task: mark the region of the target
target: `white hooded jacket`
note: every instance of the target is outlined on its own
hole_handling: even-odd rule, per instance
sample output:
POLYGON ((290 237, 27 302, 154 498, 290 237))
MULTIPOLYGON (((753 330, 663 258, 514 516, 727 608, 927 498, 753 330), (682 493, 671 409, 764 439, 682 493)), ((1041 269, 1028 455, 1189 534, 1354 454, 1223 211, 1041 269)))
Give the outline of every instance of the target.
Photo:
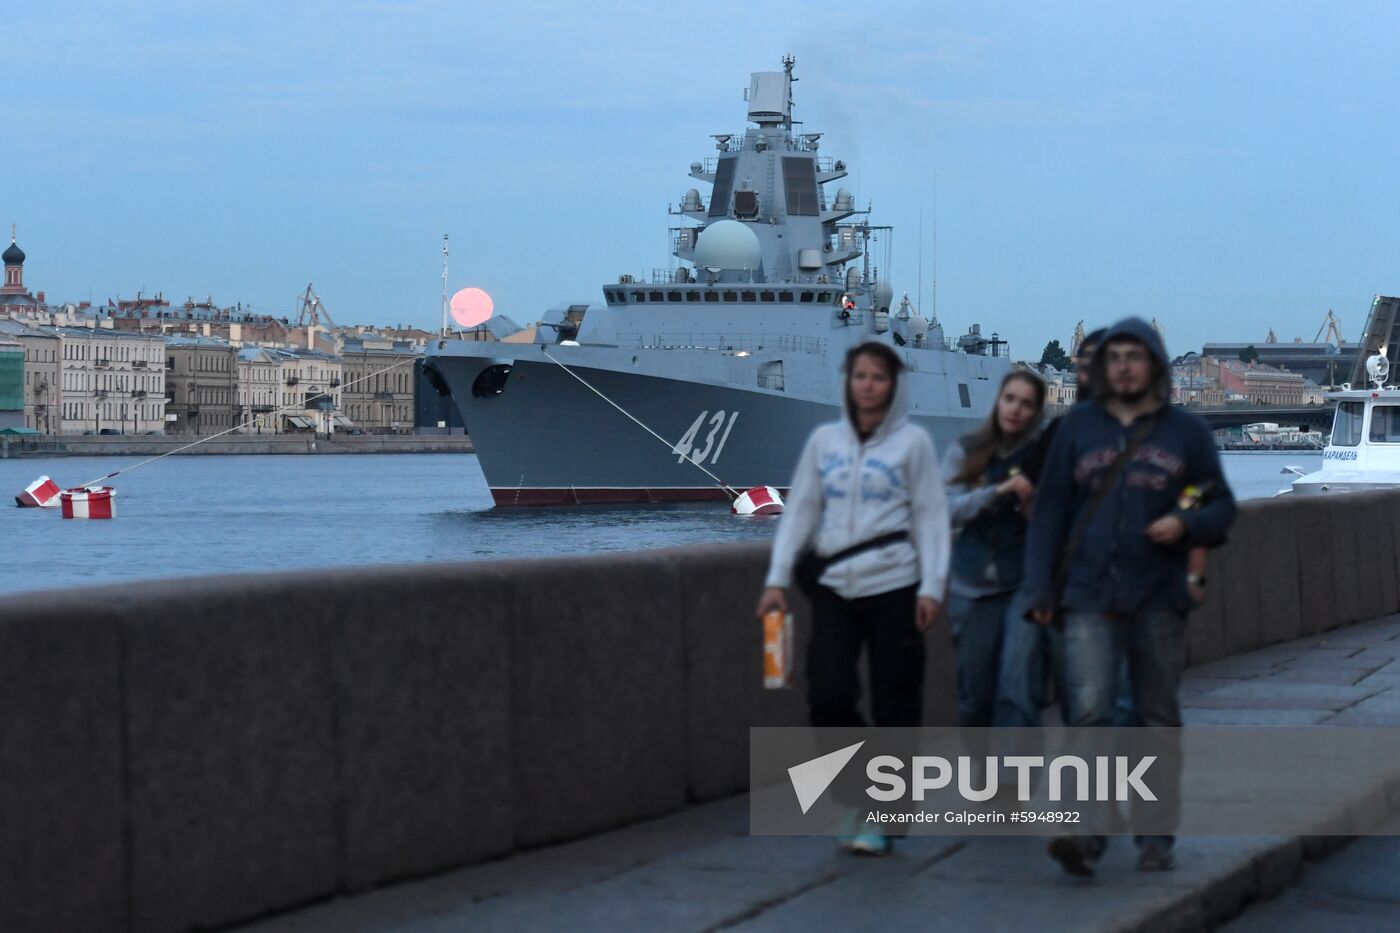
POLYGON ((890 408, 881 425, 862 443, 856 433, 848 404, 843 419, 818 426, 810 435, 799 458, 772 551, 766 586, 789 587, 795 558, 811 543, 822 557, 893 531, 908 530, 909 539, 854 555, 828 568, 819 582, 847 600, 871 596, 919 583, 918 595, 943 600, 950 553, 949 518, 937 454, 930 433, 908 420, 907 373, 901 373, 890 408))

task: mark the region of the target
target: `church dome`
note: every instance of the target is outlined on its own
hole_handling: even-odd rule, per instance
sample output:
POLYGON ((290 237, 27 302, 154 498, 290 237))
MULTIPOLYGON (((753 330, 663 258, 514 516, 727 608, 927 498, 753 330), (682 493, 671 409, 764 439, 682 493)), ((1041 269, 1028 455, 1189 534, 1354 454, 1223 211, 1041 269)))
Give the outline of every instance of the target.
POLYGON ((2 256, 4 264, 11 265, 22 264, 25 259, 25 254, 13 240, 10 245, 4 252, 2 256))

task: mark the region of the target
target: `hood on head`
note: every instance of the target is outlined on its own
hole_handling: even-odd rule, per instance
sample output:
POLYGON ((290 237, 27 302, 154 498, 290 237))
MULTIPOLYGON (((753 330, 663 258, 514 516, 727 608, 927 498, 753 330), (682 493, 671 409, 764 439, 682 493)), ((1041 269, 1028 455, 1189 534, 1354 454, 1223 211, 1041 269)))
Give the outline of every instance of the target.
MULTIPOLYGON (((908 387, 909 368, 905 363, 895 377, 895 390, 885 417, 881 424, 872 435, 871 440, 884 436, 908 420, 908 413, 910 405, 910 395, 908 387)), ((841 382, 842 407, 845 416, 844 420, 854 434, 856 431, 855 414, 846 391, 847 373, 843 372, 841 382)), ((901 355, 896 351, 896 357, 901 355)))
POLYGON ((1131 338, 1144 345, 1157 364, 1158 371, 1149 391, 1165 402, 1171 399, 1171 372, 1170 361, 1160 336, 1152 325, 1138 317, 1128 317, 1116 323, 1104 331, 1102 340, 1095 351, 1091 366, 1091 383, 1092 397, 1102 399, 1111 394, 1106 369, 1106 346, 1119 338, 1131 338))

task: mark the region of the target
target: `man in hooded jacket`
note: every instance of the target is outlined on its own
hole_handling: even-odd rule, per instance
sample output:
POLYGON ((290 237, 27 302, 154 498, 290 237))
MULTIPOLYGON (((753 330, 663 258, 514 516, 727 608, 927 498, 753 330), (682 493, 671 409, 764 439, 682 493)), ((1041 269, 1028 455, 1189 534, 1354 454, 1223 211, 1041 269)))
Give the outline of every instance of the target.
MULTIPOLYGON (((1210 430, 1200 419, 1170 404, 1170 362, 1155 329, 1141 319, 1129 318, 1109 328, 1091 363, 1092 400, 1066 413, 1045 463, 1028 531, 1024 599, 1036 623, 1055 624, 1054 653, 1067 726, 1112 726, 1119 673, 1125 660, 1139 721, 1146 727, 1178 727, 1181 723, 1178 686, 1185 659, 1185 623, 1193 601, 1186 585, 1189 549, 1221 545, 1237 511, 1210 430), (1073 549, 1057 574, 1057 561, 1073 544, 1073 549), (1117 463, 1131 445, 1134 449, 1124 463, 1117 463)), ((1165 806, 1155 809, 1147 834, 1138 836, 1140 871, 1171 868, 1179 758, 1169 753, 1161 763, 1165 806)), ((1107 841, 1101 834, 1053 839, 1049 853, 1071 874, 1091 875, 1107 841)), ((1103 822, 1091 823, 1085 828, 1103 831, 1103 822)))

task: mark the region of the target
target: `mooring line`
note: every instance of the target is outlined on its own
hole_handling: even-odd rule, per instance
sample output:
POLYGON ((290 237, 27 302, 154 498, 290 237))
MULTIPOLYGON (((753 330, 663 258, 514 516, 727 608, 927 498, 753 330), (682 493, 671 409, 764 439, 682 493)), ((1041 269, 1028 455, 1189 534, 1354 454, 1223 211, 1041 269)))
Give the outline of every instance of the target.
MULTIPOLYGON (((652 436, 665 445, 674 453, 678 445, 668 441, 563 363, 549 354, 547 346, 540 345, 545 356, 569 374, 652 436)), ((684 460, 699 469, 714 481, 719 487, 733 498, 737 498, 739 494, 736 490, 717 476, 687 455, 682 455, 684 460)))
MULTIPOLYGON (((193 442, 108 474, 95 480, 82 484, 83 487, 96 485, 119 475, 131 472, 141 467, 213 440, 253 424, 256 416, 217 434, 202 437, 193 442)), ((342 391, 350 387, 402 366, 417 362, 417 356, 399 362, 341 385, 342 391)), ((323 392, 304 400, 302 404, 289 405, 264 414, 270 414, 274 417, 288 411, 306 410, 305 402, 332 397, 323 392)))

